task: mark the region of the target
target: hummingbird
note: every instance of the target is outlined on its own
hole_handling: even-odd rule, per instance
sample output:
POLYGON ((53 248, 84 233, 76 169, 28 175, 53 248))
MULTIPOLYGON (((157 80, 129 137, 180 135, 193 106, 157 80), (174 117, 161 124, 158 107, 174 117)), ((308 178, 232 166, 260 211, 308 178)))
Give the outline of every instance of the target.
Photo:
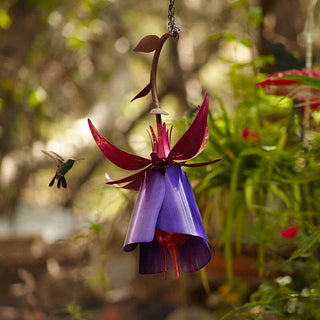
POLYGON ((67 187, 67 183, 65 177, 64 177, 67 172, 71 169, 74 164, 74 162, 80 160, 84 160, 83 158, 77 159, 68 159, 66 160, 58 154, 52 151, 49 151, 41 150, 42 152, 53 160, 54 160, 57 166, 56 174, 55 175, 49 184, 50 187, 53 186, 55 179, 58 179, 57 186, 59 189, 62 184, 63 189, 67 187))

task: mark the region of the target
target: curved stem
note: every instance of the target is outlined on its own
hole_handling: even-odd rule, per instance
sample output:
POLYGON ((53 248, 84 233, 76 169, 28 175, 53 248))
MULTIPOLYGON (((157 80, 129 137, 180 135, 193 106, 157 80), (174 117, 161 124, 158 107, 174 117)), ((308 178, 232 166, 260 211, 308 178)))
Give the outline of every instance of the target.
POLYGON ((158 112, 154 112, 156 116, 156 120, 157 124, 158 125, 162 126, 161 113, 166 114, 163 110, 163 112, 159 112, 160 108, 160 105, 157 92, 156 81, 156 77, 157 69, 160 53, 162 49, 163 45, 168 38, 175 38, 174 34, 172 32, 168 32, 161 36, 158 48, 155 51, 152 63, 150 78, 151 88, 152 102, 153 100, 154 109, 158 110, 158 112))
POLYGON ((173 35, 171 33, 167 33, 161 36, 159 46, 156 50, 153 58, 151 72, 150 79, 151 87, 151 91, 153 103, 155 108, 159 108, 160 110, 160 106, 157 93, 156 82, 156 75, 158 62, 161 50, 165 41, 170 37, 173 35))

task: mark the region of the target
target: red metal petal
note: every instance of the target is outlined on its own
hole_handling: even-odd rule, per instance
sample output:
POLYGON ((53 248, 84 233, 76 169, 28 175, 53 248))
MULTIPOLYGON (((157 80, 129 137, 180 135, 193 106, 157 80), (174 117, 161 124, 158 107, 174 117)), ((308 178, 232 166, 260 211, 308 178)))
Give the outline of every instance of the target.
POLYGON ((162 138, 164 151, 166 158, 169 155, 170 151, 170 147, 168 139, 167 128, 166 130, 166 125, 167 124, 163 123, 162 132, 162 138))
MULTIPOLYGON (((208 124, 206 121, 206 124, 204 136, 200 147, 196 155, 194 156, 196 156, 202 152, 206 146, 207 143, 209 139, 209 133, 208 124)), ((199 112, 200 110, 201 106, 197 106, 199 107, 199 112)))
POLYGON ((163 127, 159 122, 157 125, 158 143, 157 154, 159 158, 165 158, 163 157, 167 156, 165 152, 164 146, 163 135, 163 127))
POLYGON ((157 153, 158 149, 158 141, 155 133, 152 127, 153 126, 149 126, 151 134, 152 149, 153 153, 157 153))
POLYGON ((128 170, 136 170, 141 169, 147 166, 151 163, 151 160, 129 153, 118 148, 111 143, 104 137, 103 137, 93 125, 89 118, 88 123, 92 134, 98 146, 105 156, 113 163, 117 166, 123 169, 128 170))
POLYGON ((146 169, 139 172, 121 179, 116 180, 112 180, 108 174, 106 172, 105 174, 108 181, 106 184, 110 184, 112 185, 122 183, 135 181, 134 180, 141 178, 139 177, 143 177, 144 173, 146 170, 146 169))
POLYGON ((170 151, 171 149, 171 144, 172 134, 173 126, 171 126, 169 131, 168 129, 167 132, 167 138, 170 151))
POLYGON ((123 179, 117 180, 112 180, 108 174, 106 172, 105 175, 108 181, 106 184, 108 184, 118 188, 127 189, 135 191, 138 191, 140 187, 144 174, 145 170, 142 171, 136 174, 123 179), (127 181, 131 181, 129 183, 123 186, 121 186, 117 183, 129 182, 127 181), (134 179, 134 180, 131 179, 135 178, 134 179))
MULTIPOLYGON (((137 175, 135 179, 127 184, 123 186, 120 186, 117 182, 122 183, 118 181, 120 180, 115 181, 114 182, 106 172, 105 174, 108 181, 107 184, 111 185, 118 188, 127 189, 135 191, 138 191, 140 187, 144 174, 145 170, 143 170, 141 175, 139 176, 137 175)), ((126 177, 129 178, 131 177, 126 177)), ((124 180, 123 178, 122 180, 124 180)), ((129 179, 128 181, 130 181, 129 179)))
POLYGON ((204 148, 208 140, 209 135, 207 127, 207 120, 209 103, 208 99, 208 95, 206 93, 204 100, 196 117, 191 125, 188 129, 172 149, 169 154, 168 158, 173 160, 177 160, 186 161, 194 157, 201 152, 204 148))
POLYGON ((141 178, 135 180, 122 187, 122 189, 126 189, 134 191, 139 191, 143 178, 143 176, 141 176, 141 178))

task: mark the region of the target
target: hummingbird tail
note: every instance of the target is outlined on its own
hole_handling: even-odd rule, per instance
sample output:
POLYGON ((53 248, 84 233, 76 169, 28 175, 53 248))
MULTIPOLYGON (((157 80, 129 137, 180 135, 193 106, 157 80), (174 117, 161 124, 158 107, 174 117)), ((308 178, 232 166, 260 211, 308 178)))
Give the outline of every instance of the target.
POLYGON ((62 187, 65 188, 67 187, 67 183, 65 177, 63 176, 61 176, 62 187))
POLYGON ((52 187, 54 183, 56 177, 55 175, 49 184, 49 187, 52 187))

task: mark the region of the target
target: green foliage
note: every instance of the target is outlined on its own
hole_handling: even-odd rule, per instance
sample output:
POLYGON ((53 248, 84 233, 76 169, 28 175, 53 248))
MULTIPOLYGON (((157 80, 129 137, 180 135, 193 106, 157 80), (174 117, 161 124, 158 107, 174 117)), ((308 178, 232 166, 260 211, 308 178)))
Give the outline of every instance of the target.
MULTIPOLYGON (((235 308, 220 319, 226 319, 236 316, 242 319, 265 319, 271 316, 277 319, 313 319, 318 317, 319 307, 317 302, 319 298, 318 282, 320 241, 319 220, 320 205, 319 132, 318 112, 311 113, 312 133, 308 132, 308 149, 303 145, 301 137, 304 133, 304 119, 295 113, 292 101, 285 97, 266 96, 255 84, 263 79, 264 75, 255 71, 273 60, 269 57, 252 58, 250 62, 240 63, 225 59, 222 60, 229 65, 229 80, 237 103, 233 108, 225 105, 223 97, 218 97, 209 121, 210 138, 205 151, 198 161, 207 161, 215 157, 223 157, 222 161, 214 165, 210 169, 200 168, 198 172, 188 170, 188 175, 197 182, 195 190, 205 216, 206 227, 211 237, 220 238, 225 257, 227 281, 231 286, 236 287, 234 255, 241 254, 243 244, 249 245, 256 251, 259 277, 262 285, 251 295, 250 302, 235 308), (281 230, 291 225, 297 227, 299 231, 294 239, 284 239, 281 235, 281 230), (270 275, 268 280, 263 280, 266 274, 270 275), (216 201, 213 209, 211 201, 216 201), (277 278, 276 273, 284 276, 277 278), (210 218, 210 211, 212 216, 221 218, 210 218), (290 279, 286 284, 285 279, 290 279)), ((248 48, 253 47, 249 37, 227 31, 223 31, 208 38, 213 41, 221 37, 227 42, 236 42, 248 48)), ((237 9, 244 8, 250 25, 255 26, 261 22, 261 12, 256 8, 247 6, 247 1, 235 1, 234 5, 237 9)), ((295 75, 290 75, 283 78, 299 81, 302 87, 320 88, 319 79, 295 75)))
POLYGON ((81 306, 80 306, 75 300, 70 303, 66 305, 65 311, 67 315, 66 319, 71 320, 83 320, 87 319, 86 313, 82 310, 81 306))
POLYGON ((214 34, 208 37, 208 41, 212 41, 222 38, 227 42, 237 42, 249 48, 251 47, 251 42, 249 38, 241 35, 237 35, 234 33, 230 31, 223 31, 216 34, 214 34))
POLYGON ((1 9, 3 10, 0 10, 0 28, 4 29, 8 29, 10 27, 11 23, 11 19, 8 13, 5 9, 1 9))
POLYGON ((300 83, 310 87, 314 87, 315 88, 320 89, 320 79, 318 78, 314 78, 306 76, 298 75, 287 75, 283 76, 284 79, 288 79, 293 80, 300 82, 300 83))

